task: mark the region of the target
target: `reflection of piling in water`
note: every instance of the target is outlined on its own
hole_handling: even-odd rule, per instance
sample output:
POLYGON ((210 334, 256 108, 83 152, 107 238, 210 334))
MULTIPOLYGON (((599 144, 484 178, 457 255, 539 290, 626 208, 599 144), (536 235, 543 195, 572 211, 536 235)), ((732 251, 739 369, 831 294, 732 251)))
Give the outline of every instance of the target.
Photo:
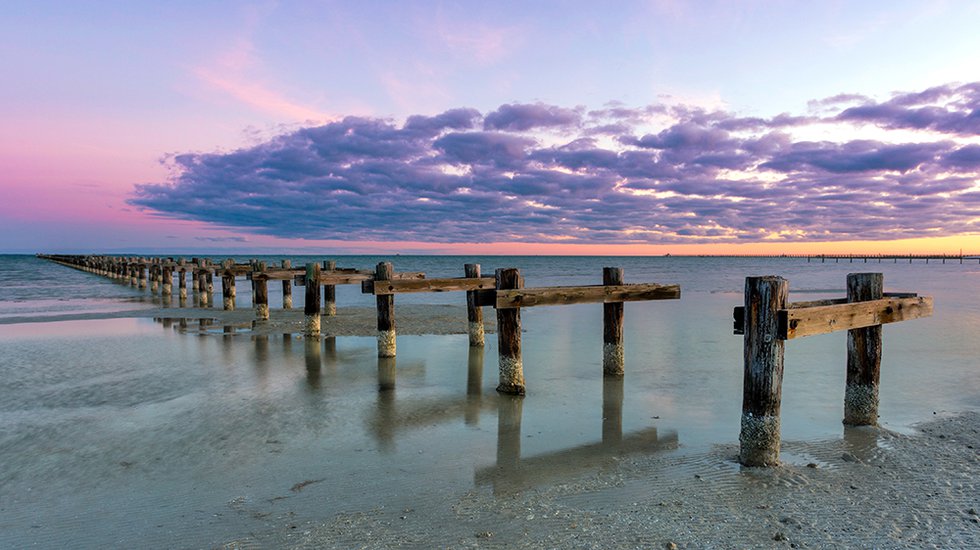
POLYGON ((257 362, 264 364, 268 362, 269 358, 269 339, 268 335, 256 335, 252 337, 255 344, 255 357, 257 362))
POLYGON ((520 460, 521 436, 521 427, 523 400, 523 396, 512 396, 500 395, 498 399, 498 429, 497 462, 498 468, 506 469, 515 467, 520 460))
POLYGON ((391 391, 395 389, 397 372, 395 358, 391 357, 378 357, 378 385, 379 391, 391 391))
POLYGON ((391 452, 394 447, 395 435, 397 423, 395 409, 396 359, 392 357, 378 357, 378 386, 377 409, 377 419, 374 430, 376 439, 382 452, 391 452))
POLYGON ((332 336, 328 336, 323 339, 323 343, 324 361, 329 361, 330 364, 335 366, 337 362, 337 352, 336 337, 332 336))
POLYGON ((491 484, 495 494, 508 494, 538 485, 552 483, 559 480, 572 480, 586 474, 595 474, 602 466, 614 464, 616 457, 631 454, 649 454, 677 448, 678 438, 676 432, 658 433, 656 426, 629 434, 616 443, 601 442, 588 444, 526 458, 511 459, 512 445, 508 440, 498 439, 498 461, 497 465, 481 468, 474 474, 477 485, 491 484), (500 463, 501 454, 507 458, 506 462, 500 463), (500 450, 504 445, 508 449, 500 450))
POLYGON ((468 357, 467 396, 464 417, 464 422, 468 425, 477 425, 479 420, 479 415, 482 398, 482 381, 484 358, 484 350, 482 346, 479 347, 470 347, 468 357))
POLYGON ((624 391, 624 380, 620 377, 607 377, 603 378, 602 421, 602 442, 608 444, 617 444, 621 442, 623 437, 622 430, 622 422, 624 391))
POLYGON ((318 339, 306 339, 304 342, 304 351, 305 363, 307 374, 307 382, 312 389, 319 389, 321 386, 321 367, 322 363, 320 347, 318 339))

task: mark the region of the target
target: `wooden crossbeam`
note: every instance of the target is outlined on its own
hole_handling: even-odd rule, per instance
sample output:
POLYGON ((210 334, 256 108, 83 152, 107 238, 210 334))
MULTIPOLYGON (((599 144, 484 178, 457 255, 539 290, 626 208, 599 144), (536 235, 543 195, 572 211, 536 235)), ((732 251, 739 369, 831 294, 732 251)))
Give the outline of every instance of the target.
POLYGON ((929 297, 916 297, 912 298, 885 298, 878 300, 810 307, 784 309, 778 312, 778 338, 785 340, 839 331, 873 326, 931 316, 933 311, 933 299, 929 297))
MULTIPOLYGON (((396 272, 391 275, 391 280, 387 282, 419 279, 425 279, 426 276, 424 272, 396 272)), ((375 284, 373 272, 372 271, 372 276, 367 279, 360 281, 362 294, 374 294, 374 284, 375 284)), ((382 296, 386 294, 378 294, 382 296)))
POLYGON ((666 285, 651 283, 620 285, 599 285, 497 290, 494 305, 497 309, 515 308, 554 305, 564 305, 584 303, 608 303, 672 299, 680 299, 680 285, 666 285))
MULTIPOLYGON (((830 299, 794 302, 787 304, 787 309, 795 309, 826 306, 844 304, 848 303, 846 298, 836 298, 830 299)), ((735 306, 733 311, 734 329, 734 334, 739 335, 744 334, 744 306, 735 306)), ((882 294, 884 298, 914 298, 918 296, 915 292, 887 292, 882 294)))
POLYGON ((252 272, 248 274, 249 278, 256 280, 285 280, 287 281, 295 279, 297 277, 305 277, 305 268, 297 268, 295 269, 269 269, 259 272, 252 272))
POLYGON ((495 285, 495 277, 467 278, 406 279, 386 281, 384 286, 375 282, 371 287, 371 293, 378 295, 419 292, 435 292, 466 291, 488 289, 493 289, 495 285))

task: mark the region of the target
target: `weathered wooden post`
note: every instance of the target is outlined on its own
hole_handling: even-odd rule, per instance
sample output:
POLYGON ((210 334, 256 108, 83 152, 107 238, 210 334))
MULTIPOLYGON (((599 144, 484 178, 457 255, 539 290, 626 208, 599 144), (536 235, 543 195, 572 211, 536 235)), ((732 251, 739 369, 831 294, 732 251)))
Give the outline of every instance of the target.
POLYGON ((186 273, 186 267, 182 267, 177 271, 178 281, 178 293, 180 307, 186 304, 188 293, 187 294, 186 273))
MULTIPOLYGON (((323 314, 327 316, 335 316, 337 311, 336 304, 336 285, 323 285, 323 314)), ((336 269, 336 262, 333 260, 323 260, 323 266, 324 270, 332 272, 336 269)))
POLYGON ((198 270, 202 267, 200 261, 195 258, 192 262, 191 272, 190 270, 191 276, 192 291, 195 295, 200 291, 200 283, 199 279, 198 270))
MULTIPOLYGON (((847 365, 844 416, 844 423, 850 425, 876 425, 878 416, 880 370, 882 351, 882 326, 880 325, 848 330, 847 341, 847 365)), ((847 303, 881 299, 883 295, 883 275, 879 273, 855 273, 847 275, 847 303)))
POLYGON ((304 315, 305 313, 304 330, 304 336, 308 338, 317 338, 317 342, 320 334, 320 303, 319 288, 320 265, 315 262, 306 264, 304 315))
POLYGON ((234 270, 234 259, 227 259, 222 266, 223 269, 222 274, 223 310, 235 310, 236 286, 236 278, 234 270))
MULTIPOLYGON (((521 352, 521 331, 520 310, 519 306, 511 308, 497 308, 498 363, 499 369, 499 382, 497 391, 502 393, 520 395, 525 395, 525 383, 521 352)), ((497 290, 507 290, 523 288, 523 280, 518 269, 514 268, 498 268, 495 273, 497 290)))
MULTIPOLYGON (((376 295, 377 317, 377 326, 378 332, 377 339, 378 357, 396 357, 396 330, 393 293, 376 295)), ((376 285, 382 285, 393 278, 393 265, 389 262, 382 262, 377 265, 374 279, 376 285)))
MULTIPOLYGON (((485 334, 483 320, 482 308, 477 305, 476 296, 476 291, 466 291, 467 307, 468 324, 469 346, 484 346, 485 340, 485 334)), ((481 278, 481 268, 480 264, 465 264, 464 269, 465 277, 470 278, 481 278)))
POLYGON ((140 260, 138 267, 139 287, 141 290, 145 290, 147 287, 147 267, 144 260, 140 260))
POLYGON ((201 267, 196 272, 196 279, 198 280, 199 294, 199 302, 202 307, 206 307, 210 299, 210 292, 208 289, 208 269, 205 267, 201 267))
POLYGON ((258 262, 258 278, 253 271, 254 292, 253 299, 257 320, 264 321, 269 319, 270 315, 268 300, 268 280, 265 278, 266 262, 258 262))
POLYGON ((778 338, 778 311, 785 308, 788 296, 788 284, 786 280, 776 276, 746 277, 744 305, 744 363, 743 396, 740 438, 740 462, 747 466, 770 466, 779 464, 781 388, 784 360, 784 340, 778 338))
POLYGON ((152 294, 157 294, 159 291, 160 267, 157 263, 157 259, 154 258, 152 261, 153 262, 150 266, 149 272, 150 284, 150 290, 152 294))
MULTIPOLYGON (((292 294, 292 284, 294 282, 290 279, 282 280, 282 297, 283 309, 290 309, 293 307, 292 294)), ((287 270, 291 269, 291 261, 287 259, 283 259, 281 265, 282 269, 287 270)))
POLYGON ((139 261, 135 259, 131 259, 128 265, 128 267, 130 278, 130 286, 138 286, 139 282, 139 271, 137 261, 139 261))
MULTIPOLYGON (((603 303, 603 373, 607 376, 624 376, 624 302, 603 303)), ((624 285, 624 280, 623 268, 605 267, 603 271, 603 285, 624 285)))
POLYGON ((173 274, 173 268, 168 264, 160 266, 162 283, 162 295, 166 298, 172 297, 172 292, 173 286, 172 282, 173 274))

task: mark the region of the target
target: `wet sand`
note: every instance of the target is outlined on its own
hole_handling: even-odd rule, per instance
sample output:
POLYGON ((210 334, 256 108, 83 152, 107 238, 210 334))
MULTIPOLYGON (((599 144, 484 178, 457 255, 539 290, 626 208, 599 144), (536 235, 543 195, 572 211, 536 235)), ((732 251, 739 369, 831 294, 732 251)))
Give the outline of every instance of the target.
MULTIPOLYGON (((406 508, 353 510, 317 523, 293 523, 283 516, 281 529, 228 541, 224 548, 266 547, 304 548, 770 548, 980 548, 980 413, 973 412, 923 423, 912 436, 875 428, 846 429, 842 439, 810 442, 783 442, 784 466, 770 469, 742 469, 734 461, 736 446, 718 446, 703 454, 652 453, 623 455, 590 471, 537 484, 526 481, 478 486, 464 494, 449 496, 443 502, 420 502, 406 508)), ((497 481, 525 477, 500 469, 497 481)))

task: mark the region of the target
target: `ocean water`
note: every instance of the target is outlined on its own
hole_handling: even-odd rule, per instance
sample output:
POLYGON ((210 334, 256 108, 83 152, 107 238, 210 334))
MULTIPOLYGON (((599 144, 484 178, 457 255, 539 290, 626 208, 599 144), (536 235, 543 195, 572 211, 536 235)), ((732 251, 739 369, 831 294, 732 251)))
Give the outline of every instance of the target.
MULTIPOLYGON (((526 397, 497 395, 497 348, 492 334, 483 350, 469 350, 466 335, 399 336, 397 360, 378 360, 373 337, 336 337, 311 344, 292 336, 180 332, 180 308, 164 320, 145 313, 160 306, 147 292, 28 256, 0 256, 0 548, 209 547, 251 535, 365 510, 445 508, 468 491, 529 490, 537 484, 575 480, 609 464, 609 458, 631 453, 687 454, 737 443, 741 402, 742 338, 732 334, 732 308, 741 304, 745 276, 779 275, 789 280, 791 301, 843 296, 847 272, 884 272, 885 291, 909 291, 935 297, 934 317, 884 326, 880 421, 885 428, 905 432, 933 415, 980 409, 980 265, 968 263, 809 262, 801 258, 336 256, 338 267, 372 268, 379 260, 392 260, 397 271, 425 271, 429 277, 461 276, 464 263, 481 263, 485 275, 500 267, 520 267, 527 287, 600 283, 603 266, 624 267, 626 281, 681 284, 681 300, 625 304, 626 377, 620 381, 602 379, 602 307, 597 304, 524 309, 522 315, 526 397)), ((842 419, 846 336, 840 333, 788 341, 781 412, 783 441, 818 441, 844 437, 842 419)), ((398 295, 397 303, 465 303, 463 293, 398 295)), ((337 288, 338 307, 371 305, 373 298, 350 286, 337 288)), ((238 300, 249 304, 248 285, 238 281, 238 300)), ((279 291, 270 285, 271 306, 279 307, 279 291)), ((325 258, 291 257, 294 266, 325 258)))

